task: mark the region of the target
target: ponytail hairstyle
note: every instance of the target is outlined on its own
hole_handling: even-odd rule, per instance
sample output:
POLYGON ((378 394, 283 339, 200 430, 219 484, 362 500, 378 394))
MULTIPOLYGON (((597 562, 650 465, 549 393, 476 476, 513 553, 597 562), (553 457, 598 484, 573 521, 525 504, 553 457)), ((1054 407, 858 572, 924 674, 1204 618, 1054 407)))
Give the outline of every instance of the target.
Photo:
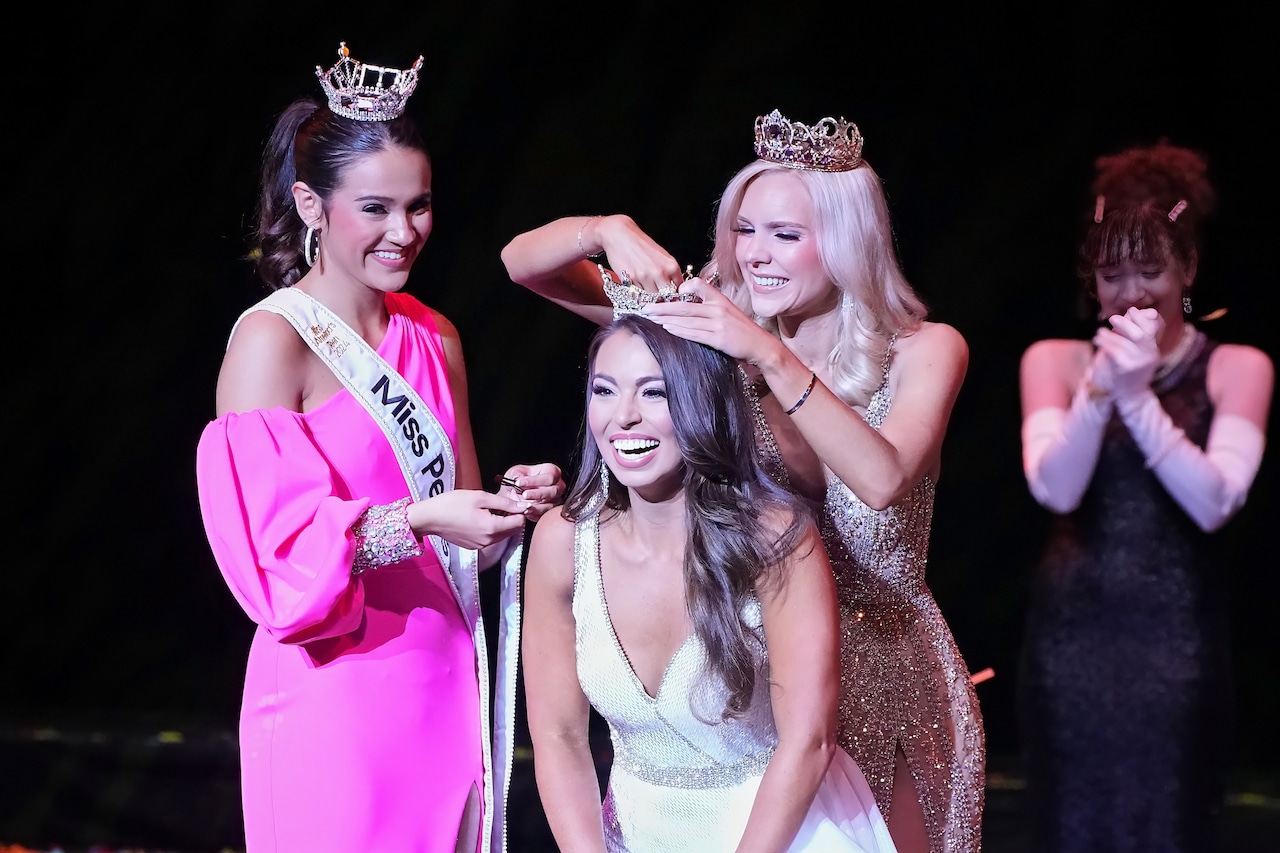
POLYGON ((324 210, 350 167, 367 156, 395 147, 420 151, 429 158, 426 146, 414 121, 405 114, 388 121, 362 121, 337 115, 320 99, 299 98, 281 113, 266 144, 261 166, 259 198, 250 259, 259 278, 272 290, 293 285, 307 270, 303 242, 306 227, 296 209, 292 189, 296 181, 305 182, 321 199, 324 210))

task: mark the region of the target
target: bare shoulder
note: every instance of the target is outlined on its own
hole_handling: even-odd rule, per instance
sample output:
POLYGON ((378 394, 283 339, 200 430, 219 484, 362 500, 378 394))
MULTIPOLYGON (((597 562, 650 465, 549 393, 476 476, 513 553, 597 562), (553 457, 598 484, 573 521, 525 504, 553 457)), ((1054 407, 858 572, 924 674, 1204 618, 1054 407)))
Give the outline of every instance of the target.
POLYGON ((969 355, 968 345, 962 334, 952 326, 943 323, 926 322, 913 332, 900 338, 895 344, 890 370, 890 378, 895 400, 915 392, 931 397, 950 399, 957 393, 967 372, 969 355))
POLYGON ((894 347, 904 355, 920 351, 936 354, 959 356, 967 360, 968 348, 967 341, 959 330, 949 324, 930 321, 925 321, 913 332, 900 338, 894 347))
POLYGON ((1210 356, 1208 369, 1212 374, 1221 371, 1236 374, 1243 374, 1260 378, 1271 377, 1274 373, 1274 366, 1270 357, 1259 348, 1249 345, 1224 343, 1219 345, 1210 356))
POLYGON ((231 339, 219 374, 217 396, 217 410, 219 415, 229 412, 243 412, 280 406, 299 411, 306 382, 310 350, 289 321, 271 311, 263 310, 250 313, 241 320, 231 339))
POLYGON ((1032 369, 1043 372, 1046 367, 1057 368, 1053 372, 1061 371, 1081 374, 1092 357, 1092 343, 1084 340, 1055 338, 1038 340, 1027 347, 1022 356, 1021 363, 1023 370, 1032 369))
MULTIPOLYGON (((834 582, 831 566, 816 523, 812 518, 805 518, 802 523, 801 535, 794 549, 780 565, 771 567, 757 581, 757 593, 763 597, 771 597, 798 584, 805 587, 810 583, 815 573, 834 582)), ((795 518, 793 514, 785 509, 780 508, 776 511, 767 511, 762 518, 762 525, 779 536, 795 518)))
POLYGON ((782 505, 768 505, 763 508, 760 517, 760 526, 766 535, 776 538, 781 538, 793 524, 800 523, 802 532, 796 554, 803 555, 812 548, 814 542, 821 543, 816 520, 806 515, 798 518, 795 509, 782 505))
POLYGON ((526 585, 534 600, 542 594, 548 594, 563 599, 571 598, 575 571, 574 548, 575 524, 563 516, 563 507, 556 507, 542 516, 535 524, 529 543, 526 570, 526 585))
POLYGON ((563 506, 557 506, 543 515, 535 524, 531 543, 543 543, 546 547, 551 548, 566 544, 571 546, 575 527, 575 523, 564 516, 563 506))
POLYGON ((1206 384, 1210 396, 1219 411, 1242 414, 1262 425, 1266 422, 1275 380, 1273 362, 1265 352, 1253 346, 1238 344, 1220 344, 1210 356, 1206 373, 1206 384))
POLYGON ((951 325, 935 322, 925 322, 913 332, 898 339, 894 346, 894 367, 901 371, 916 373, 957 373, 962 375, 967 371, 969 351, 967 342, 961 333, 951 325))

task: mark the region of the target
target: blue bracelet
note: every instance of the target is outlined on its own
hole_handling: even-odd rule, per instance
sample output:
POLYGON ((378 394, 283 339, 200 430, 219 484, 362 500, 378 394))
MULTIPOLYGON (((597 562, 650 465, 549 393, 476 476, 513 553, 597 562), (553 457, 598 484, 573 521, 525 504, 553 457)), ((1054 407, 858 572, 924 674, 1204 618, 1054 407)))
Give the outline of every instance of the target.
POLYGON ((816 372, 811 372, 811 379, 807 387, 797 402, 791 407, 784 412, 788 416, 796 412, 807 399, 814 387, 817 381, 816 372))

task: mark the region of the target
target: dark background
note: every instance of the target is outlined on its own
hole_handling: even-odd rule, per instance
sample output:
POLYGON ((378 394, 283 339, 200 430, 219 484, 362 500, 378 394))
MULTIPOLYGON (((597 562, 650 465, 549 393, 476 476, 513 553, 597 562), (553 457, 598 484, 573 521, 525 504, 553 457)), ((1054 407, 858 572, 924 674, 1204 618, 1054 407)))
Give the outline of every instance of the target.
MULTIPOLYGON (((359 60, 402 67, 426 54, 411 112, 421 121, 434 158, 435 228, 408 288, 459 326, 468 357, 474 429, 486 478, 515 462, 555 461, 569 469, 581 412, 582 360, 591 326, 508 282, 498 252, 514 234, 563 214, 627 212, 686 264, 706 258, 715 201, 728 178, 750 159, 754 117, 776 107, 795 120, 841 115, 857 122, 890 201, 903 268, 939 320, 956 326, 970 342, 971 366, 948 432, 928 577, 972 670, 993 666, 997 677, 979 687, 992 753, 1017 753, 1013 693, 1027 582, 1048 518, 1028 497, 1020 466, 1017 366, 1022 350, 1037 338, 1081 333, 1072 261, 1094 157, 1163 137, 1206 153, 1219 194, 1194 292, 1198 313, 1226 307, 1225 317, 1203 327, 1218 338, 1277 351, 1275 75, 1271 31, 1242 6, 1014 5, 755 3, 611 4, 550 9, 534 3, 368 4, 227 2, 205 8, 155 3, 60 12, 13 36, 6 136, 12 344, 18 384, 9 409, 9 563, 2 594, 9 638, 0 652, 0 712, 13 728, 234 730, 251 627, 225 587, 205 543, 195 495, 194 447, 209 418, 222 349, 234 318, 263 294, 243 261, 261 146, 277 113, 296 95, 320 92, 312 69, 332 65, 341 39, 359 60)), ((1244 511, 1218 536, 1223 556, 1218 581, 1233 584, 1242 769, 1280 768, 1273 718, 1277 700, 1275 653, 1277 452, 1271 447, 1244 511)))

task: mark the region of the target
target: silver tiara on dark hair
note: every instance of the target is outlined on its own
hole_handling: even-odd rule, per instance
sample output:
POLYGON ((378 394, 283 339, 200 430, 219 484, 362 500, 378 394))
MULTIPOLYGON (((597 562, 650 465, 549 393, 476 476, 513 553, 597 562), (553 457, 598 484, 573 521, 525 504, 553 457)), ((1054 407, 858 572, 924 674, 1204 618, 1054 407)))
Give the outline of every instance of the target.
POLYGON ((404 70, 368 64, 352 59, 344 41, 338 49, 339 61, 327 71, 317 64, 316 73, 325 92, 331 111, 339 116, 362 121, 389 121, 402 115, 418 81, 418 73, 424 61, 421 55, 409 69, 404 70))
POLYGON ((789 120, 776 109, 768 115, 757 117, 755 124, 755 151, 758 158, 793 168, 833 172, 850 171, 862 164, 861 153, 864 140, 856 125, 841 118, 823 118, 811 126, 789 120))
POLYGON ((644 306, 654 303, 675 301, 688 302, 696 302, 701 301, 697 295, 692 293, 679 293, 674 285, 668 285, 657 291, 650 291, 630 281, 626 271, 620 271, 621 282, 615 281, 610 273, 602 265, 598 265, 602 279, 604 291, 613 305, 614 320, 626 314, 639 314, 644 306))

